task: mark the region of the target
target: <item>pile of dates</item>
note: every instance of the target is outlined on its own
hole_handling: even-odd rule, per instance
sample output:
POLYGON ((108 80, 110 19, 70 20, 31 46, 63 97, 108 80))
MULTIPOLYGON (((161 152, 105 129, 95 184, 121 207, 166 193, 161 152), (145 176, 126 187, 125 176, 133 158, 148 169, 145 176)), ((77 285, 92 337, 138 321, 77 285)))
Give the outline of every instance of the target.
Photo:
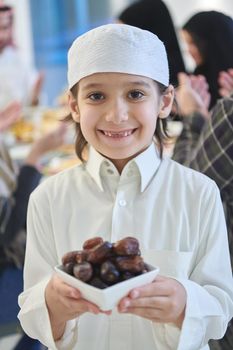
POLYGON ((139 243, 137 239, 133 237, 127 237, 114 243, 112 243, 105 241, 100 237, 95 237, 85 241, 81 250, 72 251, 65 254, 62 259, 62 264, 66 272, 80 280, 93 286, 102 289, 115 284, 119 282, 124 281, 149 271, 148 266, 140 255, 139 243))

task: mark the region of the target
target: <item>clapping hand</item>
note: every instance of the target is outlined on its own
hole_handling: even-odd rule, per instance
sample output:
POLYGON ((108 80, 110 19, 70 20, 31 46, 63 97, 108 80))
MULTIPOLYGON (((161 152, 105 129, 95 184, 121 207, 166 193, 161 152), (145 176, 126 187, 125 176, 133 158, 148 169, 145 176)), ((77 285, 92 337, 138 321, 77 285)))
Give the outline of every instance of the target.
POLYGON ((220 72, 219 75, 218 81, 220 86, 219 92, 222 97, 229 96, 232 92, 233 94, 233 68, 229 69, 230 70, 220 72))
POLYGON ((61 124, 56 128, 55 129, 36 140, 32 146, 31 150, 29 154, 25 160, 25 164, 40 167, 39 161, 40 162, 42 156, 46 154, 48 152, 52 151, 61 146, 65 143, 65 138, 67 131, 67 126, 65 122, 61 122, 61 124))
POLYGON ((21 110, 21 105, 20 103, 15 101, 15 102, 10 103, 9 105, 2 110, 0 112, 0 132, 2 132, 4 131, 17 121, 19 118, 20 120, 22 109, 21 110))
POLYGON ((176 98, 178 105, 179 112, 183 116, 189 116, 195 112, 201 113, 205 118, 209 119, 209 114, 208 109, 210 101, 210 94, 208 90, 208 85, 204 77, 200 75, 198 76, 190 75, 190 76, 184 73, 179 73, 178 78, 179 86, 176 92, 176 98))
POLYGON ((38 76, 36 80, 32 89, 31 96, 30 104, 31 106, 35 106, 39 104, 39 98, 42 88, 42 86, 44 82, 44 72, 39 72, 38 76))

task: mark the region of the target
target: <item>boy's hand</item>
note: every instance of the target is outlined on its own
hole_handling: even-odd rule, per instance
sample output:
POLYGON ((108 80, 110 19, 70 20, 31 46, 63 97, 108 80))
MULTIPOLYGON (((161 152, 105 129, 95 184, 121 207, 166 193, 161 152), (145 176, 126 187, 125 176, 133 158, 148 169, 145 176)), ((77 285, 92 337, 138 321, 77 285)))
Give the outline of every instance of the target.
POLYGON ((53 336, 55 341, 61 338, 64 332, 66 323, 69 320, 74 319, 80 316, 86 312, 90 312, 94 314, 97 314, 101 312, 99 308, 95 305, 83 299, 79 291, 63 282, 57 275, 54 275, 49 282, 46 288, 45 293, 45 298, 50 318, 51 325, 53 336))
POLYGON ((184 319, 187 296, 184 287, 179 282, 174 279, 161 276, 157 276, 155 281, 143 287, 133 289, 128 296, 122 299, 118 306, 118 312, 130 313, 150 320, 154 322, 165 323, 174 323, 177 327, 181 328, 184 319))

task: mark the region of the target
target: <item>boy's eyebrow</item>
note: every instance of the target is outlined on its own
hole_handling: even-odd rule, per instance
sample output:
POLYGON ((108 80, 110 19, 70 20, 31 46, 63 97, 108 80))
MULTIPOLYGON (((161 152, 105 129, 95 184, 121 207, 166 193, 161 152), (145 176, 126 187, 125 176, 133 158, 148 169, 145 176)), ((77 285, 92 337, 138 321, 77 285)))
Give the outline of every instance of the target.
POLYGON ((135 81, 130 82, 129 86, 130 85, 132 84, 135 85, 139 85, 143 86, 147 88, 149 88, 152 86, 150 84, 142 80, 139 80, 135 81))
POLYGON ((86 90, 95 88, 99 87, 98 88, 104 85, 105 84, 99 83, 88 83, 81 88, 84 90, 86 90))
MULTIPOLYGON (((146 87, 146 88, 150 88, 151 86, 150 84, 142 80, 139 80, 135 81, 125 82, 124 86, 136 85, 140 85, 146 87)), ((83 90, 87 90, 90 89, 103 87, 106 84, 101 83, 97 83, 93 82, 94 83, 87 83, 87 84, 83 86, 83 90)))

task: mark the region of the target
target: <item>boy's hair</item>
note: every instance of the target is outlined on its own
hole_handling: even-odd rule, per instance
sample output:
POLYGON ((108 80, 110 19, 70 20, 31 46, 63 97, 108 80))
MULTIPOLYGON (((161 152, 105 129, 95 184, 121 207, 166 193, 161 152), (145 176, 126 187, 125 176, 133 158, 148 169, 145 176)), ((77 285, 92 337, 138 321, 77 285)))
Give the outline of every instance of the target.
MULTIPOLYGON (((78 82, 83 78, 96 73, 122 73, 136 75, 146 77, 151 79, 158 83, 159 89, 162 95, 164 93, 169 84, 169 69, 166 51, 163 43, 156 35, 146 30, 124 24, 107 24, 91 30, 82 35, 75 40, 69 50, 68 55, 68 85, 72 95, 76 98, 78 91, 78 82)), ((154 135, 160 150, 160 155, 162 158, 163 144, 163 140, 168 137, 166 130, 166 119, 159 118, 156 127, 154 135)), ((76 123, 76 133, 77 135, 75 148, 79 159, 83 161, 83 152, 87 143, 81 131, 80 124, 76 123)), ((71 114, 65 120, 72 120, 71 114)))

